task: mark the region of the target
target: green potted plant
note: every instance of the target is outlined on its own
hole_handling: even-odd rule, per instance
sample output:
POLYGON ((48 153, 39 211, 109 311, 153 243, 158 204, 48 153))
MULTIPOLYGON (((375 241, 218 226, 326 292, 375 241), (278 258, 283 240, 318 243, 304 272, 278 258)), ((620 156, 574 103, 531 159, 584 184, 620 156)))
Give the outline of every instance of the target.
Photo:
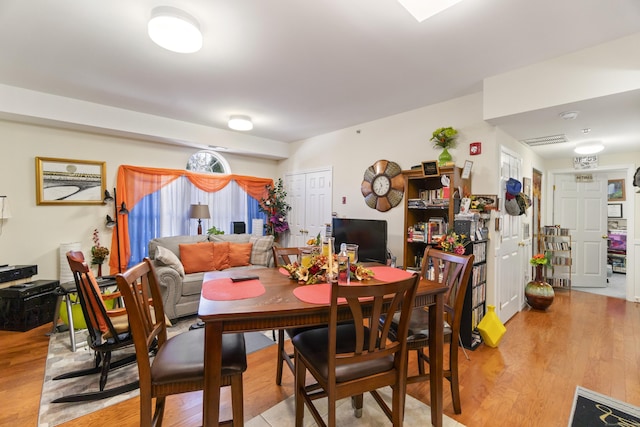
POLYGON ((458 131, 451 127, 442 127, 435 130, 432 134, 431 140, 434 144, 434 148, 442 148, 443 150, 438 159, 439 166, 445 166, 452 161, 452 157, 447 149, 455 147, 458 135, 458 131))

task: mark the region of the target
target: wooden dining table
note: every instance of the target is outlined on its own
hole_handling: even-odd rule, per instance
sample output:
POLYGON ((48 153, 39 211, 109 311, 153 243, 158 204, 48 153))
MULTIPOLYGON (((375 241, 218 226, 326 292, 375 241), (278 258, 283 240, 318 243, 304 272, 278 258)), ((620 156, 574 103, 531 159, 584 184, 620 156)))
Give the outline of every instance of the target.
MULTIPOLYGON (((286 275, 284 270, 276 268, 257 268, 241 272, 257 276, 258 280, 233 282, 229 279, 239 273, 232 271, 218 271, 205 273, 198 314, 205 325, 203 413, 203 426, 219 426, 220 377, 222 358, 222 334, 277 329, 308 325, 326 325, 329 320, 329 303, 321 301, 305 302, 293 294, 300 285, 286 275)), ((443 351, 444 345, 443 328, 444 294, 447 288, 421 278, 415 300, 415 307, 429 307, 429 329, 434 332, 429 342, 430 368, 431 419, 434 426, 442 427, 443 401, 443 351)), ((372 284, 399 280, 410 273, 387 266, 371 267, 376 273, 373 278, 365 282, 352 282, 353 286, 359 283, 372 284)), ((344 311, 339 311, 340 320, 348 320, 350 315, 346 306, 344 311)))

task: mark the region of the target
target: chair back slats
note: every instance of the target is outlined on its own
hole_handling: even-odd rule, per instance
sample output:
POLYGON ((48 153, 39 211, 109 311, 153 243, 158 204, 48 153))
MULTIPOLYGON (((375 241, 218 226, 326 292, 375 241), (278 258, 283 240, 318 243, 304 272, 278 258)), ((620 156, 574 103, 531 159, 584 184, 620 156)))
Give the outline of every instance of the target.
POLYGON ((89 333, 93 341, 96 345, 100 345, 105 339, 107 335, 112 339, 118 343, 119 337, 118 332, 109 318, 107 312, 107 308, 104 302, 97 282, 93 273, 85 261, 83 253, 79 251, 69 251, 66 255, 71 271, 72 271, 82 311, 87 324, 89 333))
POLYGON ((435 281, 447 287, 447 291, 444 295, 445 303, 445 311, 447 315, 447 319, 453 329, 455 337, 459 331, 463 305, 466 291, 473 265, 474 255, 460 255, 441 251, 428 246, 424 253, 421 274, 425 279, 435 281), (433 265, 434 270, 431 278, 428 270, 430 265, 433 265))
POLYGON ((404 366, 401 355, 406 353, 406 340, 387 342, 391 321, 385 322, 382 328, 370 327, 370 319, 376 319, 384 315, 388 319, 392 319, 394 312, 401 310, 401 321, 400 328, 406 336, 408 329, 408 320, 417 288, 419 276, 415 274, 409 278, 396 282, 384 284, 358 285, 332 285, 329 331, 329 375, 335 375, 335 367, 350 364, 363 363, 374 360, 394 356, 393 366, 399 369, 404 366), (338 299, 344 299, 354 321, 355 344, 353 353, 336 353, 337 344, 336 340, 338 324, 338 311, 346 304, 339 304, 338 299), (371 306, 370 310, 365 314, 363 303, 371 306))
POLYGON ((286 265, 291 264, 296 261, 302 250, 298 247, 279 247, 273 246, 272 249, 273 254, 274 264, 276 268, 282 267, 286 265))

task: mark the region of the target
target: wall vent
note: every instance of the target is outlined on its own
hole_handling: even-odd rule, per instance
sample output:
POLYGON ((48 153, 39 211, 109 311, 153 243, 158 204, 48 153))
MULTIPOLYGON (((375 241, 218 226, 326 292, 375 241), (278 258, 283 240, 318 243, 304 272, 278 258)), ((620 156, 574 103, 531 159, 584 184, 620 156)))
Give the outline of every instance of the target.
POLYGON ((532 146, 536 146, 554 144, 568 142, 568 140, 564 134, 554 135, 529 139, 521 140, 521 142, 527 145, 532 146))

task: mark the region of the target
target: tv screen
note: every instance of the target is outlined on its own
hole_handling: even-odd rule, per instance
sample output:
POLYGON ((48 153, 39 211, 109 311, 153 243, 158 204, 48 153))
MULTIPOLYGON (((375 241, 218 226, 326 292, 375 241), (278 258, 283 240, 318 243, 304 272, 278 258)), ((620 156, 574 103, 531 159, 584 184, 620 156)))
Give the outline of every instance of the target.
POLYGON ((350 218, 332 218, 332 234, 335 239, 335 249, 338 253, 341 243, 352 243, 358 245, 358 262, 379 262, 385 264, 387 255, 387 222, 383 220, 349 219, 350 218))

